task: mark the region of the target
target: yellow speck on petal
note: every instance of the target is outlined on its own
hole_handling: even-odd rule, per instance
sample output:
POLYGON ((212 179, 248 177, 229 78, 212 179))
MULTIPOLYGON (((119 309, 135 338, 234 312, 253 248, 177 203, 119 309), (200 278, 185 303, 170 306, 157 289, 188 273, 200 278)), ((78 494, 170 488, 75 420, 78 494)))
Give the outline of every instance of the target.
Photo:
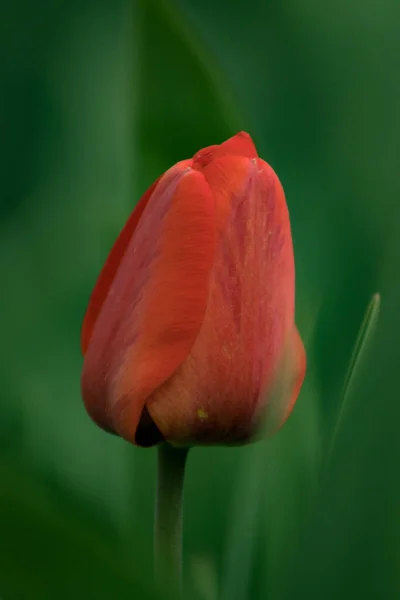
POLYGON ((206 420, 208 418, 208 414, 203 408, 199 408, 197 411, 197 416, 198 416, 200 420, 206 420))

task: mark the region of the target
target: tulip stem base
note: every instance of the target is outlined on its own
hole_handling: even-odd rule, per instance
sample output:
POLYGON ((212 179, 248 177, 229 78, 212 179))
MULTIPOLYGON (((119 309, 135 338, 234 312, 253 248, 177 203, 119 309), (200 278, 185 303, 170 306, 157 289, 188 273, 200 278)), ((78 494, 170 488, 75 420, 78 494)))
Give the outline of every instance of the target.
POLYGON ((163 442, 158 448, 158 466, 155 513, 155 527, 154 550, 156 576, 160 584, 165 584, 175 587, 181 587, 182 575, 182 530, 183 508, 183 491, 185 467, 188 452, 188 448, 177 448, 163 442))

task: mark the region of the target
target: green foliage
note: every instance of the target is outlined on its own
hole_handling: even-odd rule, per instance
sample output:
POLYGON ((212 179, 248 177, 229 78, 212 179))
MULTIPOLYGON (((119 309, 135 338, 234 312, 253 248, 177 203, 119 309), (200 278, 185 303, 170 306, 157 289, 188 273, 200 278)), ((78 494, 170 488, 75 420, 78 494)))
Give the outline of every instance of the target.
POLYGON ((0 6, 1 126, 0 260, 2 283, 0 318, 3 344, 0 373, 0 597, 7 599, 164 598, 168 592, 154 590, 152 570, 153 499, 155 478, 155 451, 135 449, 96 428, 85 413, 80 397, 80 324, 93 283, 113 241, 141 193, 166 168, 204 146, 220 142, 242 128, 252 134, 261 156, 271 163, 284 183, 291 215, 297 267, 297 321, 307 347, 308 371, 305 385, 290 421, 275 438, 245 448, 194 449, 189 457, 186 487, 184 547, 186 581, 191 597, 201 600, 395 599, 399 597, 400 459, 397 338, 400 334, 400 240, 398 159, 400 82, 398 66, 400 6, 388 0, 373 4, 357 0, 284 2, 222 2, 185 0, 38 2, 2 2, 0 6), (362 337, 355 343, 373 294, 380 293, 380 311, 375 310, 362 337))

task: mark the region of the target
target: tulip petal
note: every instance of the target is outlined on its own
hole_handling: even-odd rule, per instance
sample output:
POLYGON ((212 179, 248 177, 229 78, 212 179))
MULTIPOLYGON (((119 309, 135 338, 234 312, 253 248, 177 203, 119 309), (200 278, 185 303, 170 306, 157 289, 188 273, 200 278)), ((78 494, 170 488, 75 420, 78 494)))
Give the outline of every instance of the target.
MULTIPOLYGON (((83 355, 85 355, 98 316, 124 254, 142 215, 145 208, 162 176, 160 176, 145 192, 135 207, 124 227, 121 231, 111 250, 101 271, 91 295, 87 309, 83 321, 81 335, 81 347, 83 355)), ((191 160, 180 161, 177 165, 183 168, 191 164, 191 160)))
POLYGON ((145 208, 134 234, 127 247, 99 315, 86 355, 82 379, 82 391, 86 406, 93 419, 103 427, 111 429, 129 441, 135 442, 137 428, 147 398, 172 375, 187 357, 195 342, 206 312, 209 284, 215 249, 214 200, 204 176, 186 166, 187 162, 172 168, 162 177, 152 195, 151 202, 145 208))
POLYGON ((270 166, 260 159, 252 159, 235 156, 223 156, 204 168, 203 173, 212 190, 216 204, 217 244, 206 314, 198 338, 187 359, 175 374, 147 401, 147 409, 166 439, 176 443, 240 443, 254 436, 269 397, 288 338, 293 328, 294 304, 294 262, 289 217, 283 191, 278 178, 270 166))
POLYGON ((216 156, 235 155, 250 158, 257 158, 258 154, 255 146, 250 136, 247 132, 241 131, 224 142, 219 146, 219 151, 216 156))
POLYGON ((215 145, 207 147, 197 152, 193 158, 193 168, 200 170, 202 170, 214 160, 223 156, 238 156, 250 158, 257 158, 258 156, 255 146, 249 134, 243 131, 230 138, 220 145, 215 145))
POLYGON ((146 191, 136 206, 114 244, 110 252, 99 276, 90 298, 86 313, 83 321, 81 335, 81 345, 83 356, 85 354, 91 338, 96 321, 121 261, 124 254, 146 206, 160 178, 158 178, 146 191))

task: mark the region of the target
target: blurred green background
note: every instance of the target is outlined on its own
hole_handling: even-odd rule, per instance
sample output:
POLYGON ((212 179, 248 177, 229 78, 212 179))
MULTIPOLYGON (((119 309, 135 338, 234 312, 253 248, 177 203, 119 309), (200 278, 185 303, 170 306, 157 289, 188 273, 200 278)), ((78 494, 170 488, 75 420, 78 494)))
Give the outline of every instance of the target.
POLYGON ((307 379, 291 419, 274 439, 238 449, 194 449, 189 459, 186 486, 184 557, 189 596, 199 600, 398 599, 400 595, 400 404, 398 394, 398 341, 400 334, 400 232, 398 163, 400 154, 400 4, 392 0, 274 1, 154 0, 0 0, 1 139, 0 182, 1 337, 3 341, 0 368, 0 593, 2 600, 51 600, 165 597, 154 590, 151 563, 156 451, 136 449, 96 428, 85 413, 80 397, 80 325, 92 286, 113 241, 141 193, 165 169, 204 146, 220 142, 243 128, 253 136, 261 156, 273 166, 283 182, 291 214, 297 271, 297 321, 309 353, 307 379), (373 304, 373 317, 356 362, 350 358, 368 305, 377 291, 381 299, 373 304))

